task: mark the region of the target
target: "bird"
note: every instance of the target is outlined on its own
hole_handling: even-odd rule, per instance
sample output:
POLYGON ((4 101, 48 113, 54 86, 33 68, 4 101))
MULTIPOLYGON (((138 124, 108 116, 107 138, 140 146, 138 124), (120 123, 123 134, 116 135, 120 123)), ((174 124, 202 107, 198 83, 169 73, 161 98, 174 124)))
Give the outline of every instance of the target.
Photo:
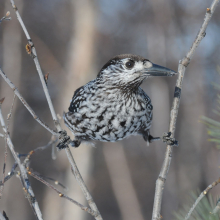
MULTIPOLYGON (((63 117, 65 124, 75 136, 74 140, 71 141, 65 130, 60 132, 60 141, 57 147, 60 149, 65 148, 69 142, 72 146, 77 147, 83 142, 99 141, 106 142, 116 142, 132 135, 141 135, 148 144, 155 140, 161 139, 158 137, 153 137, 150 133, 150 129, 153 117, 153 106, 149 97, 140 86, 144 80, 152 76, 173 76, 177 74, 175 71, 159 65, 155 64, 141 56, 130 54, 122 54, 114 57, 107 62, 101 69, 95 79, 82 86, 75 91, 69 107, 68 112, 64 113, 63 117)), ((177 142, 169 136, 172 134, 169 132, 165 134, 165 139, 170 141, 171 145, 177 142)))

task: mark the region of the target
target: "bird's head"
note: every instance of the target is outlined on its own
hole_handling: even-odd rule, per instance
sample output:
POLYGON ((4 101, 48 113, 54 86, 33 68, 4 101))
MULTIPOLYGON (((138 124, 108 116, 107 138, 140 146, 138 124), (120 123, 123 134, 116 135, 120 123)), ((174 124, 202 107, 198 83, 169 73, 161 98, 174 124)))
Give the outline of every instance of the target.
POLYGON ((110 86, 123 88, 132 89, 137 89, 143 81, 144 79, 149 77, 150 76, 172 76, 176 74, 176 72, 172 70, 162 66, 157 65, 146 59, 140 56, 129 54, 123 54, 115 57, 109 60, 102 68, 99 73, 97 77, 99 79, 106 84, 110 86))

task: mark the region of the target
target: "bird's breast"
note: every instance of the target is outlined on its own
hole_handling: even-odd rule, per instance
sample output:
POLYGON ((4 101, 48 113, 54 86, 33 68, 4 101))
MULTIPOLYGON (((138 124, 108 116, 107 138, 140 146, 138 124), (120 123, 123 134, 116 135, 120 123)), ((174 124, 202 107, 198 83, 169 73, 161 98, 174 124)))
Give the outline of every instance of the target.
POLYGON ((86 99, 79 104, 78 111, 73 113, 67 113, 65 120, 69 127, 71 126, 72 130, 76 136, 82 139, 90 139, 104 141, 115 141, 120 140, 132 134, 138 133, 141 127, 145 126, 151 122, 152 118, 151 113, 152 111, 151 104, 146 102, 140 95, 133 94, 127 95, 121 94, 116 91, 103 90, 98 92, 88 94, 86 99))

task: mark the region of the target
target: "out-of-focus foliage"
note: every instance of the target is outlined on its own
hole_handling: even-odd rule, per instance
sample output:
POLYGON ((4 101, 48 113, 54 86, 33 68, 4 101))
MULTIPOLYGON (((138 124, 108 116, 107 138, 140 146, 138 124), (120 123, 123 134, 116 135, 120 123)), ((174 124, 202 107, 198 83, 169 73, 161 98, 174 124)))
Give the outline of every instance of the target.
MULTIPOLYGON (((220 218, 220 217, 219 213, 213 214, 213 211, 217 204, 216 199, 215 200, 211 195, 211 193, 208 197, 204 197, 199 203, 193 212, 189 219, 190 220, 219 220, 220 218)), ((200 194, 199 192, 192 192, 190 196, 188 198, 186 203, 183 207, 183 208, 178 211, 179 212, 174 213, 175 219, 180 220, 184 220, 190 209, 200 194)))
MULTIPOLYGON (((202 118, 203 122, 207 125, 208 133, 209 137, 210 136, 212 137, 208 139, 208 140, 217 144, 217 148, 220 149, 220 122, 216 120, 214 120, 210 118, 203 116, 202 118)), ((217 99, 218 106, 216 111, 215 109, 214 111, 218 116, 220 116, 220 94, 218 94, 217 99)), ((217 91, 220 91, 220 85, 216 83, 213 83, 214 87, 217 91)), ((219 67, 218 65, 217 70, 220 75, 220 66, 219 67)))

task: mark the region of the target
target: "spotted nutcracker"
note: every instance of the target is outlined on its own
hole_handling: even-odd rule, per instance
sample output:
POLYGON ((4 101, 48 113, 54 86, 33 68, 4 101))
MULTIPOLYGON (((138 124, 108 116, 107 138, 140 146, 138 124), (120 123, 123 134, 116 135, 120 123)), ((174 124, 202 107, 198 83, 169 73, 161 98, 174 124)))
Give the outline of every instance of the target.
MULTIPOLYGON (((67 127, 71 130, 75 137, 75 139, 71 142, 65 131, 61 133, 58 148, 65 148, 69 142, 73 146, 78 147, 81 142, 95 140, 107 142, 113 142, 121 140, 129 136, 138 134, 143 136, 144 140, 148 143, 161 138, 155 138, 150 135, 150 129, 152 121, 152 113, 153 107, 149 97, 140 86, 145 79, 151 76, 172 76, 176 74, 173 70, 157 65, 146 59, 140 56, 129 54, 123 54, 115 57, 108 61, 102 68, 95 79, 89 82, 85 85, 77 89, 74 94, 68 112, 64 114, 64 121, 67 127)), ((174 139, 170 137, 171 133, 169 131, 163 140, 168 141, 170 144, 174 144, 178 143, 174 139)))

